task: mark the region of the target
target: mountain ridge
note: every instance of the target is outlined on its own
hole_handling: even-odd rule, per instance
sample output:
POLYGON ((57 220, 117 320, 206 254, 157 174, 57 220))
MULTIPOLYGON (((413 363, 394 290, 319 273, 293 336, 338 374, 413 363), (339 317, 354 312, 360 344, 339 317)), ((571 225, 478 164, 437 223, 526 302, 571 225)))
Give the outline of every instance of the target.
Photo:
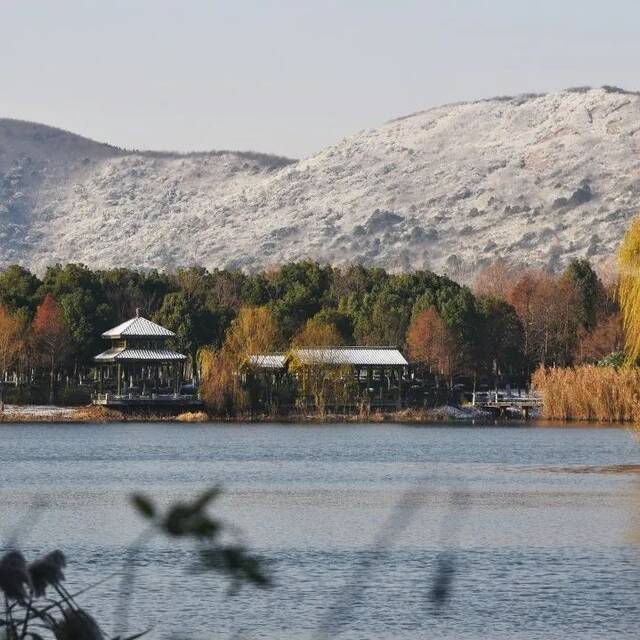
POLYGON ((142 268, 172 268, 190 264, 251 270, 305 257, 333 263, 360 262, 393 270, 428 268, 464 279, 496 257, 557 270, 573 257, 586 256, 598 264, 609 260, 629 220, 635 213, 640 193, 640 95, 612 87, 596 89, 581 87, 560 92, 495 98, 440 106, 391 120, 378 127, 365 129, 300 161, 257 152, 223 151, 182 153, 126 150, 49 126, 9 119, 0 120, 0 251, 0 265, 17 262, 40 271, 53 262, 79 261, 102 267, 121 265, 142 268))

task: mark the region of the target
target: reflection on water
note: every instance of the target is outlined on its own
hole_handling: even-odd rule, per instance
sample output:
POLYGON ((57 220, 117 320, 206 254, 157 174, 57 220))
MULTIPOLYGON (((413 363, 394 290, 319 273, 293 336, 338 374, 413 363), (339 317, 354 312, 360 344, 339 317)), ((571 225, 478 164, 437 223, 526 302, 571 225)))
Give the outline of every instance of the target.
POLYGON ((577 465, 570 467, 559 467, 553 468, 551 469, 560 472, 579 473, 589 473, 602 474, 606 473, 617 474, 640 474, 640 465, 634 464, 618 464, 620 465, 592 466, 581 466, 577 465))
MULTIPOLYGON (((368 580, 346 612, 339 637, 352 638, 489 638, 635 638, 640 624, 640 550, 632 543, 638 523, 640 448, 624 429, 569 429, 370 426, 230 426, 122 424, 77 426, 35 425, 0 426, 0 522, 5 533, 35 496, 46 496, 48 507, 23 544, 33 553, 60 546, 70 557, 68 575, 72 586, 82 586, 110 572, 142 525, 126 503, 132 489, 148 491, 165 502, 219 482, 227 489, 218 507, 226 520, 241 527, 249 544, 272 560, 277 587, 268 593, 245 590, 231 599, 225 598, 225 586, 216 576, 195 576, 188 571, 194 560, 189 549, 155 543, 137 558, 139 587, 134 600, 144 613, 138 627, 156 623, 155 637, 169 637, 170 633, 193 637, 292 638, 312 637, 332 604, 344 596, 344 586, 366 565, 368 580), (456 569, 452 600, 437 616, 429 597, 437 555, 443 548, 453 550, 456 569), (410 518, 393 532, 392 545, 376 555, 376 537, 405 496, 411 495, 410 518), (466 496, 452 528, 452 495, 466 496)), ((105 620, 110 621, 117 583, 106 583, 86 597, 105 620)))

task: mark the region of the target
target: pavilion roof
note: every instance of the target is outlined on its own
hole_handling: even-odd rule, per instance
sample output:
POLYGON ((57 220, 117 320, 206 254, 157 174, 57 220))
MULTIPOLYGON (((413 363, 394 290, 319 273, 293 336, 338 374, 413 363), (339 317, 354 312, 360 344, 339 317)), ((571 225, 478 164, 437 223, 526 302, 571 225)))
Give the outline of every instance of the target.
POLYGON ((177 352, 166 349, 137 349, 133 348, 117 347, 105 351, 94 357, 94 361, 107 363, 114 362, 151 362, 155 363, 164 362, 173 362, 186 360, 186 356, 177 352))
POLYGON ((321 364, 380 367, 389 366, 407 366, 408 362, 397 348, 390 346, 342 346, 338 347, 326 347, 294 348, 287 354, 258 354, 250 355, 247 360, 249 364, 261 369, 284 369, 289 358, 296 358, 301 364, 321 364))
POLYGON ((253 366, 262 369, 284 369, 286 358, 285 354, 276 353, 278 354, 257 354, 248 356, 248 363, 253 366))
POLYGON ((102 337, 106 339, 117 339, 121 337, 172 337, 176 335, 173 332, 141 316, 137 316, 103 333, 102 337))
POLYGON ((397 348, 390 346, 345 346, 343 347, 327 347, 295 348, 291 350, 291 355, 296 358, 303 364, 326 364, 360 366, 407 366, 408 362, 397 348))

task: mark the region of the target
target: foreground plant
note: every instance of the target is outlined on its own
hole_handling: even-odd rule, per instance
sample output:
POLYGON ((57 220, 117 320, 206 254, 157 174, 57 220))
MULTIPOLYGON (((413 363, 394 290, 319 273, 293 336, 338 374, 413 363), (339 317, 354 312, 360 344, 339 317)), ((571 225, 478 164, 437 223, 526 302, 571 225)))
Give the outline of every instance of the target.
MULTIPOLYGON (((4 596, 4 617, 0 619, 0 627, 6 640, 42 640, 46 637, 62 640, 104 640, 106 636, 97 622, 89 613, 81 608, 73 595, 68 592, 63 584, 65 577, 63 571, 66 565, 66 558, 62 551, 56 550, 28 564, 23 554, 17 550, 9 550, 0 560, 0 589, 4 596), (47 590, 55 592, 56 597, 47 597, 47 590)), ((125 639, 132 640, 143 635, 139 633, 125 639)), ((125 640, 119 636, 116 640, 125 640)))
POLYGON ((260 559, 252 554, 240 543, 226 543, 221 540, 222 533, 228 533, 222 521, 214 518, 207 512, 208 505, 220 495, 220 489, 214 488, 205 491, 191 501, 180 501, 173 504, 163 513, 149 497, 142 494, 135 494, 132 499, 135 508, 149 523, 149 527, 142 537, 146 540, 153 534, 162 534, 171 538, 179 538, 190 539, 195 542, 201 563, 196 569, 213 570, 226 574, 231 580, 231 590, 235 591, 244 583, 262 587, 270 586, 270 580, 260 559))
MULTIPOLYGON (((105 640, 109 637, 95 618, 78 604, 76 598, 87 589, 71 594, 64 585, 65 579, 66 557, 62 551, 55 550, 29 563, 19 549, 9 549, 0 559, 0 592, 4 598, 4 615, 0 614, 0 640, 105 640)), ((206 509, 220 493, 219 489, 210 489, 190 501, 175 502, 162 513, 150 498, 141 494, 134 495, 132 499, 135 508, 148 521, 148 526, 126 553, 124 570, 121 575, 120 594, 116 616, 116 634, 111 640, 134 640, 146 634, 148 630, 131 634, 127 631, 130 605, 134 588, 135 556, 152 537, 162 535, 170 538, 191 540, 196 546, 200 563, 193 569, 218 572, 230 577, 230 591, 235 592, 245 583, 263 587, 270 586, 270 579, 259 558, 250 554, 242 544, 235 542, 227 543, 220 538, 228 532, 222 522, 212 517, 206 509)), ((116 574, 112 574, 94 586, 116 574)))

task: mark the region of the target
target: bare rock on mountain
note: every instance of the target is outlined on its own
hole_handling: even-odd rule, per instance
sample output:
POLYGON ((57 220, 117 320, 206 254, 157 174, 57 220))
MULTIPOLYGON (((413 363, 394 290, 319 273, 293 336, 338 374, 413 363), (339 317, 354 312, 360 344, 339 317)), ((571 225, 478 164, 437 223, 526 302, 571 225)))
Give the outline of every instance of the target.
POLYGON ((429 268, 463 278, 499 256, 527 265, 560 268, 572 257, 587 256, 597 263, 610 257, 639 204, 640 96, 609 87, 495 99, 445 106, 408 116, 357 134, 300 162, 256 153, 220 152, 185 154, 125 151, 46 126, 0 119, 0 264, 19 262, 39 270, 54 262, 81 261, 93 266, 173 267, 194 264, 251 270, 305 257, 339 263, 355 261, 390 269, 429 268))

